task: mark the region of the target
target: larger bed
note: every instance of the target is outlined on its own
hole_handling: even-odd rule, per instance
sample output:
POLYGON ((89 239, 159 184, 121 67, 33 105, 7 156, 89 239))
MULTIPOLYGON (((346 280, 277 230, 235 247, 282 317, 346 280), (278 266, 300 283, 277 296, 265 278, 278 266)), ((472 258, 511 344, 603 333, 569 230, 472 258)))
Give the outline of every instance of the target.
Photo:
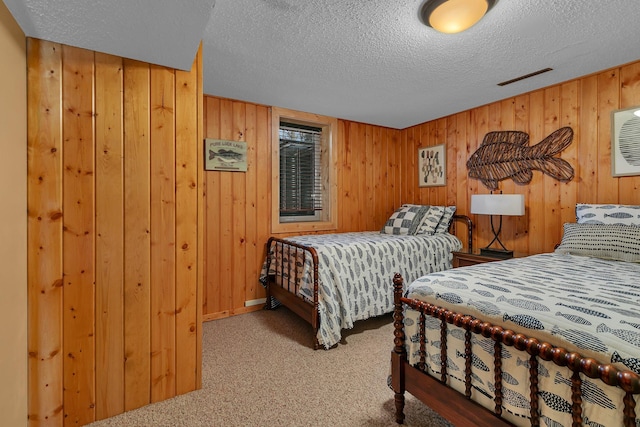
MULTIPOLYGON (((455 207, 447 214, 442 206, 437 219, 445 222, 440 226, 443 231, 437 232, 439 221, 435 222, 426 233, 417 234, 418 226, 405 228, 406 233, 396 234, 398 227, 389 227, 387 233, 378 231, 296 236, 283 239, 272 237, 267 244, 267 254, 260 277, 267 289, 267 309, 281 304, 285 305, 310 323, 314 330, 315 348, 330 348, 341 341, 341 330, 352 328, 355 321, 392 312, 394 307, 393 292, 389 289, 387 277, 398 271, 409 278, 415 279, 425 274, 451 268, 452 252, 460 250, 463 246, 460 240, 448 231, 453 219, 465 221, 469 246, 471 242, 471 221, 468 217, 454 214, 455 207)), ((424 217, 433 207, 413 205, 403 205, 394 215, 403 209, 416 211, 421 210, 424 217)), ((421 218, 416 217, 417 222, 424 224, 421 218)), ((394 225, 391 218, 386 225, 394 225)))
MULTIPOLYGON (((414 281, 405 289, 401 275, 395 275, 394 344, 390 385, 395 392, 397 423, 403 423, 404 392, 408 391, 458 425, 500 425, 502 421, 516 425, 575 426, 639 426, 635 411, 640 385, 640 227, 627 224, 589 224, 591 215, 579 211, 579 223, 565 224, 562 242, 555 252, 497 262, 476 265, 426 275, 414 281), (491 412, 487 417, 476 403, 491 412)), ((578 209, 601 209, 604 205, 582 206, 578 209)))

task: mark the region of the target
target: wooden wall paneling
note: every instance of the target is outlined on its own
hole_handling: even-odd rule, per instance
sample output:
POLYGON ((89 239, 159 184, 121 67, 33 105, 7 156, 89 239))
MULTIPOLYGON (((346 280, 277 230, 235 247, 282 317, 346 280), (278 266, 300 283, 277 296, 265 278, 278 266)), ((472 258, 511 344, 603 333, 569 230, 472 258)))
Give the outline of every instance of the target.
MULTIPOLYGON (((529 240, 528 225, 530 214, 530 202, 528 199, 528 189, 524 187, 518 192, 525 195, 525 216, 514 218, 514 244, 513 251, 521 254, 529 254, 529 240)), ((529 95, 522 95, 514 97, 514 130, 518 130, 529 133, 529 123, 528 119, 529 111, 529 95)))
MULTIPOLYGON (((622 67, 620 73, 620 102, 619 109, 631 108, 636 106, 640 106, 640 62, 639 62, 622 67)), ((640 204, 640 175, 634 176, 623 177, 619 179, 619 202, 625 204, 640 204)))
POLYGON ((176 354, 181 355, 181 392, 195 389, 200 383, 198 321, 202 315, 198 299, 202 258, 196 256, 203 243, 197 227, 204 224, 201 216, 202 202, 198 195, 202 179, 200 143, 202 131, 202 83, 199 71, 181 74, 181 87, 176 89, 173 70, 155 67, 151 78, 150 65, 81 49, 28 39, 28 195, 29 221, 28 225, 29 403, 30 425, 81 425, 150 403, 176 395, 176 354), (176 256, 176 223, 182 247, 191 249, 188 259, 176 256), (181 337, 181 353, 176 353, 176 330, 185 324, 181 337), (181 307, 176 307, 176 272, 180 278, 181 307), (179 94, 177 117, 174 98, 177 89, 179 94), (180 208, 176 216, 176 191, 180 198, 180 208), (151 117, 150 99, 156 107, 151 117), (176 139, 180 161, 176 163, 176 139), (176 310, 183 316, 176 322, 176 310), (176 182, 176 166, 180 179, 176 182))
MULTIPOLYGON (((271 201, 269 197, 270 191, 271 180, 263 178, 269 176, 269 171, 271 171, 270 146, 271 125, 272 121, 269 108, 262 106, 258 106, 256 114, 256 173, 257 177, 256 196, 256 209, 258 217, 257 231, 258 257, 256 261, 258 268, 261 268, 266 255, 266 241, 270 235, 271 213, 271 201)), ((266 294, 263 286, 258 285, 256 298, 264 298, 266 294)), ((257 280, 257 276, 251 280, 257 280)))
POLYGON ((375 194, 375 206, 374 210, 376 219, 376 223, 381 230, 386 221, 393 211, 391 205, 387 202, 388 194, 386 182, 388 178, 385 166, 386 162, 386 153, 383 149, 383 139, 385 134, 385 130, 377 127, 373 133, 373 150, 376 155, 374 161, 374 182, 373 186, 375 194))
MULTIPOLYGON (((246 241, 246 174, 237 172, 228 172, 232 180, 232 224, 233 228, 232 235, 231 248, 233 255, 233 271, 239 271, 247 268, 246 241)), ((231 139, 235 141, 245 141, 246 118, 245 103, 241 102, 234 102, 232 108, 233 111, 231 139)), ((243 308, 246 300, 246 282, 245 277, 241 274, 231 274, 228 276, 233 282, 231 308, 243 308)))
MULTIPOLYGON (((471 216, 470 211, 470 194, 468 188, 468 171, 466 165, 469 155, 467 140, 467 131, 468 113, 459 113, 453 116, 453 124, 455 140, 449 142, 453 147, 456 155, 451 157, 451 161, 448 160, 448 166, 453 167, 455 174, 455 183, 449 187, 453 189, 454 195, 454 199, 450 202, 455 202, 456 208, 456 212, 464 215, 471 216)), ((465 242, 467 241, 466 237, 456 234, 465 242)))
POLYGON ((64 228, 63 241, 64 302, 63 306, 64 404, 65 425, 83 425, 95 420, 95 328, 94 295, 95 271, 94 144, 94 53, 86 50, 62 46, 63 74, 63 191, 64 228))
POLYGON ((400 187, 400 164, 398 160, 402 149, 400 134, 399 130, 389 129, 387 130, 389 141, 388 140, 389 151, 388 149, 389 154, 385 168, 388 174, 387 180, 389 188, 389 196, 386 204, 378 214, 380 215, 379 228, 382 228, 388 217, 387 212, 395 206, 400 206, 400 187))
POLYGON ((342 164, 341 171, 343 176, 341 192, 344 194, 340 200, 341 205, 339 209, 341 219, 339 223, 339 232, 351 231, 351 219, 353 215, 352 211, 354 202, 354 198, 351 179, 353 171, 352 156, 352 151, 350 134, 351 130, 351 122, 346 121, 342 121, 342 137, 339 136, 343 156, 342 161, 338 159, 339 164, 342 164))
MULTIPOLYGON (((432 145, 445 144, 444 150, 445 152, 445 158, 447 158, 448 151, 447 140, 447 117, 436 120, 435 125, 432 142, 432 145)), ((441 187, 432 187, 431 190, 432 195, 430 204, 439 205, 446 205, 447 190, 446 185, 441 187)), ((448 175, 448 170, 445 171, 448 175)), ((447 178, 445 177, 445 183, 447 178)))
POLYGON ((555 231, 556 243, 560 243, 562 236, 562 227, 564 223, 576 221, 575 209, 577 193, 576 192, 579 169, 578 147, 581 140, 581 131, 579 117, 579 108, 580 102, 579 98, 580 82, 575 80, 561 85, 561 100, 560 109, 561 113, 559 127, 570 126, 573 130, 573 142, 561 153, 561 157, 568 162, 574 169, 574 178, 567 183, 560 184, 560 216, 557 229, 555 231))
POLYGON ((157 402, 174 396, 176 392, 175 327, 176 292, 175 275, 176 271, 175 230, 176 215, 175 208, 175 91, 175 71, 166 68, 152 65, 150 69, 150 92, 151 114, 150 118, 151 140, 150 180, 151 184, 151 345, 151 401, 157 402))
MULTIPOLYGON (((533 254, 544 252, 545 238, 545 217, 547 214, 547 209, 545 205, 545 194, 543 174, 539 171, 533 171, 533 176, 531 181, 527 186, 526 202, 529 209, 529 251, 533 254)), ((544 107, 544 89, 530 94, 529 131, 529 146, 532 146, 540 142, 546 136, 544 122, 545 118, 544 107)))
MULTIPOLYGON (((223 307, 221 303, 221 262, 220 258, 221 250, 221 231, 220 204, 221 196, 220 173, 214 172, 205 172, 206 192, 205 215, 205 268, 204 313, 217 313, 223 311, 223 307)), ((220 110, 221 100, 217 98, 206 97, 205 138, 220 139, 220 110)))
POLYGON ((420 147, 420 131, 419 127, 414 126, 411 130, 410 136, 407 140, 407 148, 408 164, 410 171, 410 176, 408 176, 407 187, 407 200, 411 200, 417 203, 420 202, 420 190, 418 186, 419 174, 418 148, 420 147))
MULTIPOLYGON (((552 251, 555 244, 559 244, 561 237, 560 231, 562 226, 560 208, 561 204, 560 191, 561 182, 550 176, 543 174, 539 171, 534 171, 541 174, 544 190, 545 219, 544 224, 544 240, 543 251, 552 251)), ((550 134, 560 128, 560 96, 560 86, 556 85, 544 90, 544 128, 543 139, 537 140, 532 142, 532 146, 539 143, 550 134)), ((563 157, 564 150, 556 155, 558 157, 563 157)))
POLYGON ((618 108, 619 104, 619 92, 620 90, 619 69, 613 69, 598 74, 598 123, 597 144, 598 160, 597 165, 598 169, 597 192, 597 198, 599 203, 616 203, 618 199, 618 186, 619 178, 612 177, 611 162, 611 124, 610 115, 612 111, 618 108))
POLYGON ((384 215, 380 215, 383 217, 382 222, 384 223, 397 207, 393 205, 394 201, 393 195, 391 192, 391 184, 392 174, 388 167, 390 157, 388 140, 389 142, 389 129, 385 128, 380 128, 380 137, 379 141, 380 157, 380 167, 382 183, 380 190, 383 195, 382 201, 382 208, 388 212, 384 215))
POLYGON ((150 172, 150 70, 148 64, 126 59, 122 62, 124 66, 124 171, 124 334, 125 356, 124 370, 125 378, 125 410, 131 410, 150 403, 151 367, 150 363, 151 345, 151 244, 150 235, 151 227, 150 172))
POLYGON ((383 128, 384 142, 384 148, 387 154, 387 159, 385 165, 387 173, 387 202, 391 212, 395 211, 401 204, 406 202, 401 200, 398 194, 400 190, 399 179, 397 153, 397 147, 396 130, 389 128, 383 128))
POLYGON ((376 222, 375 207, 375 196, 374 184, 375 180, 374 159, 377 154, 373 150, 373 125, 366 125, 365 131, 364 148, 364 152, 366 160, 366 172, 364 177, 365 195, 365 203, 363 211, 364 223, 363 230, 378 230, 382 227, 382 223, 378 226, 376 222))
POLYGON ((28 231, 27 253, 28 313, 28 420, 30 426, 63 426, 63 380, 62 315, 63 296, 62 243, 62 159, 63 154, 61 101, 62 97, 62 45, 28 38, 27 43, 28 89, 28 137, 27 146, 28 172, 27 179, 28 231))
POLYGON ((176 394, 182 394, 196 389, 197 379, 197 349, 198 329, 196 307, 200 304, 197 297, 198 271, 198 224, 197 217, 199 200, 198 199, 198 158, 202 152, 202 141, 198 136, 198 58, 195 59, 192 69, 196 72, 175 71, 176 98, 175 103, 176 141, 175 160, 176 257, 175 262, 176 276, 175 280, 176 308, 175 330, 176 334, 176 394))
MULTIPOLYGON (((358 174, 350 179, 355 179, 355 182, 358 187, 358 205, 356 209, 357 214, 354 219, 356 227, 356 230, 366 230, 366 218, 376 214, 370 210, 375 209, 375 205, 368 205, 367 202, 367 156, 366 152, 367 140, 367 125, 360 123, 356 124, 358 130, 357 137, 358 157, 357 155, 358 170, 358 174)), ((375 154, 379 156, 380 152, 375 154)))
MULTIPOLYGON (((346 222, 346 209, 344 209, 344 205, 348 192, 344 183, 348 182, 348 178, 346 174, 347 163, 346 162, 346 146, 345 141, 347 132, 348 132, 346 124, 344 120, 338 120, 338 140, 332 148, 338 150, 337 154, 339 167, 337 173, 338 198, 340 205, 338 211, 339 218, 338 219, 338 232, 343 232, 346 222)), ((271 190, 269 194, 272 194, 271 190)))
POLYGON ((457 146, 456 142, 457 134, 457 129, 455 116, 450 116, 445 118, 446 122, 445 133, 444 137, 446 152, 446 171, 447 175, 446 180, 447 184, 444 190, 444 196, 443 205, 456 205, 456 210, 458 209, 456 202, 458 170, 457 163, 457 146))
MULTIPOLYGON (((393 148, 391 142, 392 134, 392 130, 387 128, 382 128, 381 131, 382 138, 381 139, 381 148, 383 155, 382 162, 382 167, 385 172, 384 190, 386 194, 385 200, 385 204, 387 204, 391 213, 400 206, 395 204, 396 201, 394 193, 395 189, 395 185, 394 181, 395 177, 394 171, 392 167, 394 160, 393 148)), ((357 145, 357 140, 354 140, 354 145, 357 145)))
POLYGON ((258 184, 257 163, 257 159, 256 155, 257 151, 257 106, 254 104, 246 104, 245 107, 246 114, 244 139, 247 143, 247 162, 246 183, 246 196, 244 222, 245 222, 245 240, 246 266, 244 283, 245 289, 245 301, 255 300, 259 298, 257 288, 260 271, 260 266, 257 262, 262 254, 258 247, 258 224, 260 220, 258 215, 257 206, 257 200, 258 196, 257 189, 258 184))
MULTIPOLYGON (((404 142, 402 152, 402 163, 404 172, 403 177, 404 186, 402 188, 402 203, 417 200, 416 195, 418 191, 418 166, 416 162, 418 156, 418 152, 416 148, 420 143, 417 125, 405 130, 406 138, 404 142)), ((397 208, 400 206, 395 206, 393 207, 397 208)))
POLYGON ((124 241, 123 226, 124 209, 123 130, 123 66, 121 58, 103 54, 95 53, 95 102, 96 154, 95 175, 96 267, 96 382, 96 419, 100 420, 124 412, 124 257, 124 241))
MULTIPOLYGON (((220 230, 219 238, 220 244, 220 253, 212 255, 220 257, 220 272, 219 281, 220 291, 219 295, 221 312, 232 313, 233 305, 233 295, 235 291, 232 286, 235 282, 231 279, 234 275, 233 233, 233 195, 230 190, 233 184, 232 179, 233 172, 222 172, 215 171, 210 173, 218 175, 220 186, 219 210, 220 230)), ((233 102, 225 99, 221 101, 220 116, 220 139, 233 140, 233 102)))
MULTIPOLYGON (((206 184, 204 178, 204 157, 203 150, 199 149, 197 159, 197 168, 198 190, 197 195, 198 199, 197 212, 197 228, 198 232, 197 241, 197 268, 198 272, 197 276, 196 309, 196 389, 202 388, 202 360, 203 356, 202 339, 203 305, 205 270, 205 263, 204 252, 206 231, 204 211, 205 213, 205 198, 206 184)), ((204 106, 203 83, 203 45, 201 41, 196 57, 197 87, 196 97, 197 95, 197 129, 196 144, 202 144, 204 137, 204 106)))
POLYGON ((350 170, 348 177, 349 195, 349 202, 348 213, 349 211, 347 230, 354 231, 358 229, 359 225, 359 220, 361 216, 360 201, 361 194, 359 184, 361 169, 361 163, 360 162, 362 154, 358 142, 360 125, 355 122, 349 122, 349 133, 348 150, 350 170))
POLYGON ((400 171, 401 187, 399 191, 400 199, 404 204, 406 200, 410 200, 408 191, 409 183, 413 181, 411 178, 413 172, 409 157, 409 138, 410 140, 408 129, 407 132, 402 131, 399 135, 401 148, 400 155, 400 171))
POLYGON ((389 197, 392 191, 389 180, 389 171, 387 168, 387 163, 389 159, 389 139, 386 128, 377 126, 367 125, 367 135, 371 135, 371 140, 373 143, 373 151, 374 155, 372 169, 372 174, 374 178, 373 189, 373 204, 369 205, 373 210, 369 218, 369 222, 367 226, 364 230, 380 230, 387 219, 382 217, 388 205, 389 197))
MULTIPOLYGON (((419 149, 425 148, 429 146, 429 139, 430 123, 424 123, 419 125, 418 125, 416 130, 417 144, 415 151, 416 158, 417 158, 419 149)), ((418 187, 418 192, 417 203, 422 204, 430 204, 429 197, 428 187, 418 187)), ((418 162, 416 167, 419 168, 420 166, 420 162, 418 162)), ((421 174, 420 170, 417 174, 421 174)))
MULTIPOLYGON (((488 110, 486 106, 472 110, 468 116, 467 125, 467 135, 468 153, 467 160, 478 149, 482 142, 484 137, 488 131, 488 125, 487 120, 488 110)), ((475 248, 485 247, 492 238, 489 217, 485 215, 470 215, 478 232, 474 233, 473 239, 475 248)), ((469 191, 469 204, 472 194, 487 194, 490 192, 478 179, 468 179, 469 191)))
POLYGON ((394 205, 398 207, 405 203, 401 196, 403 192, 401 192, 403 180, 401 171, 403 166, 401 162, 402 158, 401 133, 396 129, 388 129, 391 135, 390 142, 394 155, 392 162, 392 168, 394 175, 394 182, 395 184, 393 189, 394 205))
MULTIPOLYGON (((431 145, 430 135, 432 127, 436 124, 434 122, 431 122, 420 125, 420 144, 419 148, 425 148, 431 145)), ((419 191, 420 193, 420 199, 422 204, 431 204, 430 195, 430 187, 421 187, 419 191)))
POLYGON ((578 147, 578 157, 577 182, 578 186, 577 191, 577 203, 597 203, 597 186, 598 170, 597 166, 598 152, 597 148, 598 124, 598 77, 595 75, 581 79, 580 98, 581 102, 580 109, 580 139, 578 147))

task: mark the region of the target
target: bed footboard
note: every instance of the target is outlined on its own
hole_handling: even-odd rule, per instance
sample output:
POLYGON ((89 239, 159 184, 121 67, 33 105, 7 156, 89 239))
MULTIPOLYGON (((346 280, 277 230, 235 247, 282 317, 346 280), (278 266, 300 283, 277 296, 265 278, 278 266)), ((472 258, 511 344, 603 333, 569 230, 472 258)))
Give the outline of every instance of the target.
POLYGON ((318 350, 320 346, 317 337, 319 326, 318 295, 318 258, 316 250, 313 248, 275 237, 270 237, 267 242, 266 289, 266 303, 265 308, 269 309, 273 307, 273 299, 277 300, 311 324, 314 331, 314 348, 318 350), (300 281, 303 279, 299 267, 310 261, 313 287, 313 300, 303 298, 299 293, 300 281))
POLYGON ((571 418, 574 426, 583 426, 583 402, 581 374, 610 386, 620 388, 624 391, 623 426, 636 427, 635 395, 640 394, 640 376, 628 370, 620 370, 610 364, 601 364, 595 360, 522 334, 517 334, 510 330, 424 302, 403 297, 403 278, 397 273, 393 279, 394 289, 394 347, 391 355, 392 363, 392 387, 395 393, 396 421, 401 425, 404 420, 404 391, 409 392, 456 425, 484 425, 491 426, 510 425, 500 418, 502 410, 502 346, 507 345, 525 353, 530 362, 529 374, 530 390, 530 422, 532 426, 540 426, 538 375, 538 358, 571 370, 571 418), (495 407, 493 412, 470 401, 472 383, 471 366, 471 334, 478 334, 494 340, 495 407), (459 393, 447 387, 447 323, 465 329, 465 370, 464 374, 465 394, 459 393), (424 329, 423 328, 425 316, 431 316, 440 320, 441 329, 440 358, 441 379, 436 379, 427 373, 424 329), (405 306, 420 312, 420 362, 414 367, 409 364, 405 345, 404 316, 405 306), (485 416, 481 416, 477 408, 481 408, 485 416))

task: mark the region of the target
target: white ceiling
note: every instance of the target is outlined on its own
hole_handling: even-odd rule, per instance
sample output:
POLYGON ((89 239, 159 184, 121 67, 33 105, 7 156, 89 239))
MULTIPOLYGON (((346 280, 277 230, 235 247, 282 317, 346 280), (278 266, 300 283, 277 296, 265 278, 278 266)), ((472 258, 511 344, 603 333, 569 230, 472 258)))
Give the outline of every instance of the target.
POLYGON ((482 21, 468 31, 455 35, 441 34, 419 22, 418 11, 424 0, 24 0, 3 0, 26 35, 180 69, 190 69, 200 39, 203 43, 205 94, 287 108, 399 129, 640 59, 640 0, 500 0, 482 21), (495 84, 547 67, 555 70, 503 87, 495 84))

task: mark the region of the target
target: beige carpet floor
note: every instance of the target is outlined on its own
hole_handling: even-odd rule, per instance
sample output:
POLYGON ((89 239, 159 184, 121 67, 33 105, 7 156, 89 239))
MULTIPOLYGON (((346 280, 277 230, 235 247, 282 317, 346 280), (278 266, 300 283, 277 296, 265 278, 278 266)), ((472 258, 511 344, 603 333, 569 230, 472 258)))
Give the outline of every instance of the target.
MULTIPOLYGON (((260 311, 203 323, 203 389, 90 424, 94 427, 147 426, 184 426, 188 427, 211 426, 368 426, 376 427, 395 426, 393 393, 387 386, 390 355, 393 344, 393 330, 391 314, 355 323, 354 329, 343 331, 343 342, 331 350, 313 350, 310 326, 285 307, 272 311, 260 311)), ((438 427, 451 425, 407 393, 404 425, 411 427, 438 427)))

